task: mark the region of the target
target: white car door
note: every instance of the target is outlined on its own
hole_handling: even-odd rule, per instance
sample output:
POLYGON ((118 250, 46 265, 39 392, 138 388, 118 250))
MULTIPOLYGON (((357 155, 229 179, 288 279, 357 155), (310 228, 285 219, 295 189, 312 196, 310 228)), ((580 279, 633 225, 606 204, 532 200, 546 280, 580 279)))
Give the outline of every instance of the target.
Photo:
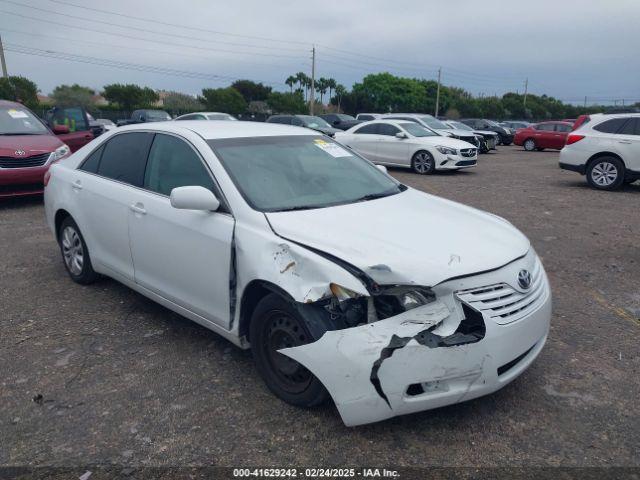
POLYGON ((617 134, 612 135, 615 149, 619 152, 625 164, 626 168, 637 172, 640 171, 640 118, 636 117, 631 117, 617 134))
POLYGON ((234 219, 222 203, 220 210, 215 212, 176 209, 171 206, 169 196, 172 189, 181 186, 202 186, 211 190, 222 200, 221 196, 206 165, 194 147, 185 140, 173 135, 157 133, 150 150, 142 189, 138 190, 130 206, 129 228, 136 283, 209 321, 227 328, 230 320, 230 291, 231 245, 234 227, 234 219))
POLYGON ((133 281, 134 273, 129 240, 128 224, 129 206, 132 202, 136 187, 142 184, 147 154, 154 134, 143 132, 129 132, 115 135, 90 155, 86 159, 77 171, 71 186, 76 198, 74 216, 90 249, 93 263, 98 270, 121 275, 126 279, 133 281))
POLYGON ((411 161, 409 154, 409 138, 397 138, 396 133, 401 133, 400 129, 394 125, 386 123, 380 123, 378 131, 379 133, 378 148, 377 152, 378 162, 390 165, 396 165, 405 166, 410 165, 411 161))
POLYGON ((374 162, 378 160, 378 146, 379 142, 378 127, 378 123, 371 123, 358 128, 347 137, 345 137, 344 143, 358 153, 367 159, 374 162))

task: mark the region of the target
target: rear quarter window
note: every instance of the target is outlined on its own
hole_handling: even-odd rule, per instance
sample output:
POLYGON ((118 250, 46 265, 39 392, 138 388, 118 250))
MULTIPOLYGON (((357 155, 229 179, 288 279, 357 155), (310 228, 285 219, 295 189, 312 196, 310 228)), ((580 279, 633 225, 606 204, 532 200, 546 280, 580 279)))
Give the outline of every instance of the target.
POLYGON ((605 133, 610 133, 614 134, 618 132, 623 126, 626 122, 628 118, 616 118, 607 120, 599 124, 592 127, 594 130, 605 133))

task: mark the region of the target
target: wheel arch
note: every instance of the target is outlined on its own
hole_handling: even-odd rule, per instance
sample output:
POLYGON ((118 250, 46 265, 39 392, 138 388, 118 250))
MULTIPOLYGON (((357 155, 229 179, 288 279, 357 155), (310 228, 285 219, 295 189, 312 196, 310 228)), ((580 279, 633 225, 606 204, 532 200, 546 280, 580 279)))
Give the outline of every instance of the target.
POLYGON ((242 293, 239 316, 238 336, 245 339, 250 342, 249 335, 251 320, 256 307, 263 298, 272 293, 279 295, 287 301, 296 302, 291 295, 279 286, 266 280, 258 279, 250 282, 246 285, 242 293))
POLYGON ((612 157, 616 158, 621 161, 626 171, 627 167, 622 157, 618 154, 610 151, 603 151, 595 154, 590 157, 587 161, 585 165, 585 172, 587 171, 593 162, 600 158, 605 157, 612 157))
POLYGON ((56 237, 59 235, 60 227, 65 219, 69 217, 73 219, 73 218, 70 213, 66 210, 62 208, 61 208, 56 211, 54 218, 54 222, 56 237))

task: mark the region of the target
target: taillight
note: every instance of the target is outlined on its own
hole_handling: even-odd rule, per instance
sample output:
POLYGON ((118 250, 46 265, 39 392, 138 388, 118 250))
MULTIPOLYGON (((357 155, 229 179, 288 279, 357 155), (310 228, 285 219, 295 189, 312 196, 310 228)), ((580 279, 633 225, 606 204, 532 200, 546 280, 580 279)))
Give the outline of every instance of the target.
POLYGON ((583 135, 571 134, 567 137, 565 145, 570 145, 575 143, 585 138, 585 136, 583 135))
POLYGON ((47 186, 49 182, 51 176, 51 172, 49 168, 45 173, 44 175, 44 179, 43 180, 44 186, 47 186))

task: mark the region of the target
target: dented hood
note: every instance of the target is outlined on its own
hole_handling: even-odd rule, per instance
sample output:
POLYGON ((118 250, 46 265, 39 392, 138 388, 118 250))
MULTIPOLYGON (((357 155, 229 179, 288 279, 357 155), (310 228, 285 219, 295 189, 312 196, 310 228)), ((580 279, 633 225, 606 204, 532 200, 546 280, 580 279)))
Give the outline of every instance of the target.
POLYGON ((433 286, 450 278, 498 268, 525 254, 530 246, 528 239, 509 223, 499 217, 447 200, 409 188, 404 192, 380 199, 326 208, 289 212, 272 212, 266 214, 275 232, 285 238, 330 254, 359 268, 380 284, 400 283, 433 286))

